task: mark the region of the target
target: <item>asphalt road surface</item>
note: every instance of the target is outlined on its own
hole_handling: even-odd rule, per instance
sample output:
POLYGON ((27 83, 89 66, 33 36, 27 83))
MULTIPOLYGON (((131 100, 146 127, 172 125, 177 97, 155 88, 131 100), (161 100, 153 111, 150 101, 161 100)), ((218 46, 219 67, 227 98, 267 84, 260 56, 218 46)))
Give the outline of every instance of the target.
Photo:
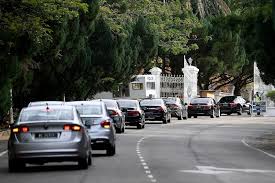
POLYGON ((8 173, 7 153, 3 153, 5 144, 2 142, 0 157, 0 179, 1 183, 48 183, 52 182, 61 183, 148 183, 152 182, 163 183, 275 183, 275 156, 270 152, 266 152, 259 149, 250 144, 251 140, 255 137, 270 133, 275 132, 275 119, 269 118, 263 118, 249 117, 245 116, 223 116, 219 118, 212 119, 207 117, 199 117, 196 119, 191 119, 179 121, 175 119, 169 124, 165 125, 153 122, 146 125, 144 130, 131 129, 126 129, 126 133, 117 135, 117 154, 113 157, 106 157, 102 151, 94 151, 93 164, 88 170, 78 170, 75 164, 69 163, 47 164, 43 166, 38 166, 28 165, 24 171, 19 173, 8 173))

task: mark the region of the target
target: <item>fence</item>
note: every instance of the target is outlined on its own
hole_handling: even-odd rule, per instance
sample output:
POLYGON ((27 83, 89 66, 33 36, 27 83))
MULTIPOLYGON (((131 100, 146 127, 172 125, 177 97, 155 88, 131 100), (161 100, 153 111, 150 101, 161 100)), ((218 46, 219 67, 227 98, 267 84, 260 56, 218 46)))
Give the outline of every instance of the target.
POLYGON ((182 98, 184 97, 184 76, 182 75, 161 75, 160 78, 160 96, 163 97, 174 97, 176 96, 182 98))

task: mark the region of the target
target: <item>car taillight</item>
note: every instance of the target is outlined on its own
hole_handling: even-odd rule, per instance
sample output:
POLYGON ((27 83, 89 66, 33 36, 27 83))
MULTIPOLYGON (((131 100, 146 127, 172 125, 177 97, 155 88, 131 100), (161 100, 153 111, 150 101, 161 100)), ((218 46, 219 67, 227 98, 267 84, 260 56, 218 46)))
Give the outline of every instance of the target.
POLYGON ((160 107, 156 108, 157 111, 162 112, 164 111, 163 107, 160 107))
POLYGON ((190 106, 189 104, 188 109, 193 109, 194 108, 191 104, 190 106))
POLYGON ((80 131, 81 130, 81 126, 77 125, 64 125, 63 129, 66 131, 80 131))
POLYGON ((235 103, 230 103, 231 108, 232 107, 236 107, 238 105, 235 103))
POLYGON ((103 121, 99 124, 104 128, 110 128, 111 127, 111 123, 109 121, 105 120, 106 121, 103 121))
POLYGON ((29 131, 29 127, 23 126, 19 127, 16 127, 12 128, 11 132, 12 130, 12 133, 21 133, 19 132, 25 133, 29 131))
POLYGON ((171 108, 176 109, 180 108, 179 107, 178 105, 174 104, 173 104, 172 103, 171 108))
POLYGON ((110 113, 111 116, 115 116, 118 115, 118 112, 114 110, 111 110, 110 113))
POLYGON ((136 117, 140 115, 141 114, 137 111, 128 111, 127 115, 128 113, 128 116, 131 116, 136 117))
POLYGON ((211 109, 211 106, 207 105, 209 106, 204 106, 204 109, 207 110, 211 109))

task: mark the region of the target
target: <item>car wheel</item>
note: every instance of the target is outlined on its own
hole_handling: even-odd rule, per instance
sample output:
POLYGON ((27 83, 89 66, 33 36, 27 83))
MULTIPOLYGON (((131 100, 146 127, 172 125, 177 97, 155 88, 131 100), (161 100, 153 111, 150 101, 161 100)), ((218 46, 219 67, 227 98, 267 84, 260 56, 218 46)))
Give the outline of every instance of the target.
POLYGON ((120 128, 116 128, 116 133, 120 133, 118 134, 122 133, 122 129, 120 128))
POLYGON ((92 155, 91 154, 92 154, 91 152, 89 156, 88 159, 88 165, 91 166, 92 164, 92 155))
POLYGON ((78 165, 80 169, 88 169, 89 161, 89 157, 84 157, 86 158, 82 158, 78 160, 78 165))
POLYGON ((220 110, 218 110, 218 114, 216 116, 218 119, 221 115, 220 110))
POLYGON ((191 118, 192 116, 188 114, 188 118, 191 118))
POLYGON ((231 115, 231 113, 226 113, 227 115, 231 115))
POLYGON ((18 172, 24 169, 26 165, 25 164, 25 163, 18 160, 13 160, 9 159, 8 164, 9 168, 9 172, 18 172))
POLYGON ((194 118, 197 118, 197 116, 194 116, 194 118))
POLYGON ((112 156, 116 154, 116 146, 115 145, 113 146, 111 145, 107 148, 106 153, 108 156, 112 156))
POLYGON ((236 114, 241 115, 242 115, 243 110, 241 106, 239 109, 239 112, 236 114))
POLYGON ((144 125, 140 124, 137 124, 137 129, 142 129, 142 126, 144 125))
POLYGON ((182 120, 183 118, 182 111, 179 117, 178 115, 178 120, 182 120))

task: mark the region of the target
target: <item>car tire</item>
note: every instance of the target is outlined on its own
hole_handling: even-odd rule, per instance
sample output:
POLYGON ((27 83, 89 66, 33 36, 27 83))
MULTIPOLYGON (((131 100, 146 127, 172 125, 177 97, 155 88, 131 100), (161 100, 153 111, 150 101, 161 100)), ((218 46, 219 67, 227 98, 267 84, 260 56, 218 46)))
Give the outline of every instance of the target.
POLYGON ((144 125, 138 124, 137 127, 137 129, 142 129, 142 126, 144 125))
POLYGON ((111 145, 107 148, 106 153, 108 156, 114 156, 116 153, 116 146, 114 145, 115 146, 111 145))
POLYGON ((89 157, 84 157, 86 158, 80 158, 78 161, 78 167, 81 169, 88 169, 89 161, 89 157))
POLYGON ((88 166, 91 166, 92 164, 92 154, 91 152, 88 158, 88 166))
POLYGON ((179 117, 178 115, 178 120, 182 120, 183 118, 182 111, 179 117))
POLYGON ((217 116, 216 114, 216 118, 219 118, 221 115, 221 113, 219 109, 217 116))
POLYGON ((227 115, 231 115, 231 113, 226 113, 227 115))
POLYGON ((243 110, 241 106, 239 109, 239 112, 236 114, 241 115, 242 115, 243 110))
POLYGON ((199 116, 194 116, 194 118, 197 118, 199 116))
POLYGON ((213 109, 211 113, 212 113, 210 116, 210 118, 214 118, 215 116, 215 110, 213 109))
POLYGON ((193 116, 189 115, 188 114, 188 118, 191 118, 193 116))
POLYGON ((116 133, 120 134, 121 132, 122 134, 122 129, 120 128, 116 128, 116 133))
POLYGON ((13 160, 9 159, 8 162, 9 172, 18 172, 24 169, 26 165, 25 164, 25 163, 18 160, 13 160))

